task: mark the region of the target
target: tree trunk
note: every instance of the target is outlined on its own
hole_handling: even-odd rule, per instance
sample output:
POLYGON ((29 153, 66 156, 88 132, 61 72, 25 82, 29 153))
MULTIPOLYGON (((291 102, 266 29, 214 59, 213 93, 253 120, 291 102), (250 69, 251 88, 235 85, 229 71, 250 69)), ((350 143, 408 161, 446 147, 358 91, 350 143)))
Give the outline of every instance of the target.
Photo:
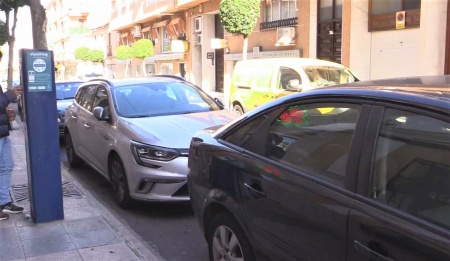
POLYGON ((145 77, 149 76, 147 75, 148 73, 146 71, 145 63, 145 59, 146 58, 142 59, 142 64, 143 76, 145 77))
MULTIPOLYGON (((17 16, 18 8, 14 8, 16 9, 13 9, 13 24, 11 30, 11 32, 8 39, 9 55, 8 66, 8 78, 7 83, 8 87, 6 88, 11 89, 12 87, 13 76, 14 60, 14 53, 15 35, 15 31, 17 23, 17 16)), ((10 17, 9 16, 9 12, 6 12, 7 17, 10 17)), ((8 21, 8 25, 9 27, 9 23, 8 21)), ((6 19, 9 20, 8 18, 6 19)))
POLYGON ((242 56, 242 60, 246 60, 247 58, 247 53, 248 43, 248 39, 245 35, 244 37, 243 45, 242 56))
POLYGON ((33 49, 42 49, 46 50, 48 49, 46 37, 46 21, 47 23, 45 8, 41 5, 40 0, 30 0, 29 2, 32 24, 33 24, 32 28, 33 36, 33 49))

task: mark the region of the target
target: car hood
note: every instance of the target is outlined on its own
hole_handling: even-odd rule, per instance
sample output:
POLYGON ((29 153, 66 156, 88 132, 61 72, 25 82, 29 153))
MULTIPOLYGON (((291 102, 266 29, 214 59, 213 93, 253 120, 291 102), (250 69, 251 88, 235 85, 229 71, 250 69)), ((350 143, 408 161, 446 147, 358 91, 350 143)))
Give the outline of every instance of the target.
POLYGON ((74 99, 65 99, 63 100, 57 100, 57 110, 64 111, 65 111, 65 110, 68 106, 72 104, 74 99))
POLYGON ((235 113, 228 110, 196 113, 176 115, 152 117, 140 118, 122 118, 125 127, 130 131, 129 136, 133 140, 148 144, 164 147, 185 149, 189 148, 192 137, 196 131, 218 125, 222 125, 239 116, 235 113))

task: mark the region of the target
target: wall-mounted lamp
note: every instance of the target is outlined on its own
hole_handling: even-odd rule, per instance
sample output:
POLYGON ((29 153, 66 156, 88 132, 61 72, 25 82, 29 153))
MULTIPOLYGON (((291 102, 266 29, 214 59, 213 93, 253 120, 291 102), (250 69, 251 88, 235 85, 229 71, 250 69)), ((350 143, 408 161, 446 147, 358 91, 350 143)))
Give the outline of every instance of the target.
POLYGON ((203 10, 203 4, 199 4, 199 12, 201 13, 203 10))
POLYGON ((228 54, 230 53, 230 50, 227 46, 225 49, 225 53, 228 54))

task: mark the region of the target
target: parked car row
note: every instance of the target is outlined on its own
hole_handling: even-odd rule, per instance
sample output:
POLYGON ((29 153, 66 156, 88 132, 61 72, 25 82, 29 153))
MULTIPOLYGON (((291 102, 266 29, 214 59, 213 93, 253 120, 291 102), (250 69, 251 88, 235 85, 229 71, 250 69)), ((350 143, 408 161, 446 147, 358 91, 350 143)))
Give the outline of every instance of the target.
POLYGON ((74 168, 85 162, 109 180, 118 204, 126 209, 134 201, 190 201, 209 248, 210 260, 450 260, 450 76, 413 77, 360 82, 351 72, 344 68, 331 86, 309 87, 303 77, 282 81, 297 91, 282 97, 274 97, 239 116, 196 86, 177 76, 157 76, 135 79, 93 79, 80 85, 73 101, 67 108, 64 123, 64 135, 68 162, 74 168))

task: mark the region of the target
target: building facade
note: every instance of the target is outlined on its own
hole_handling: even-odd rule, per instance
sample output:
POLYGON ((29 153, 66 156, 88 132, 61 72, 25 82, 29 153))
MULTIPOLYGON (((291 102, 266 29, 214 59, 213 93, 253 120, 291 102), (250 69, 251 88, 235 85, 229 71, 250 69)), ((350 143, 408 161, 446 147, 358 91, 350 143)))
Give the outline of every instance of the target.
MULTIPOLYGON (((247 59, 278 57, 307 57, 325 59, 341 63, 349 67, 363 80, 391 77, 450 73, 450 0, 265 0, 261 2, 261 13, 256 26, 248 38, 247 59)), ((99 9, 111 8, 110 16, 93 28, 94 38, 103 39, 105 54, 105 75, 111 77, 137 77, 152 74, 168 74, 179 75, 196 84, 211 93, 222 94, 226 92, 235 63, 242 58, 243 36, 228 34, 221 25, 219 13, 221 0, 104 0, 104 7, 99 9), (115 50, 121 45, 130 45, 142 38, 151 40, 154 44, 154 56, 143 59, 118 60, 115 55, 115 50)), ((88 20, 98 16, 91 13, 86 15, 88 20)))

